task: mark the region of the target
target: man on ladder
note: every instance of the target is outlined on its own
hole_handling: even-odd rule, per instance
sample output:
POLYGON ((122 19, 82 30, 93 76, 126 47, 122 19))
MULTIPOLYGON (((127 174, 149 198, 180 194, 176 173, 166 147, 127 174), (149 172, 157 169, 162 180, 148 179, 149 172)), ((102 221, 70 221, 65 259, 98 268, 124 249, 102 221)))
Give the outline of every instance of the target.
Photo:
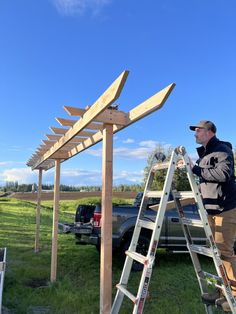
MULTIPOLYGON (((191 165, 192 172, 199 177, 201 194, 203 199, 204 206, 208 214, 208 219, 214 238, 217 247, 220 253, 225 269, 227 275, 230 282, 233 296, 236 297, 236 256, 234 252, 234 244, 236 237, 236 192, 234 172, 234 157, 231 143, 220 141, 216 136, 216 127, 213 122, 204 120, 195 125, 190 126, 190 130, 195 131, 196 143, 203 145, 197 149, 199 157, 195 165, 191 165)), ((220 292, 220 290, 216 290, 213 294, 204 293, 202 296, 203 302, 210 304, 215 304, 221 306, 224 311, 230 311, 229 305, 226 299, 220 292)))
POLYGON ((125 295, 133 302, 133 314, 142 314, 147 295, 156 253, 166 210, 176 207, 177 211, 198 281, 207 314, 211 314, 215 304, 225 310, 236 314, 236 275, 235 258, 233 247, 236 234, 236 192, 234 188, 234 163, 232 150, 229 143, 219 141, 215 136, 216 128, 211 121, 203 121, 195 126, 190 126, 191 130, 196 130, 196 141, 204 146, 198 148, 200 158, 193 167, 184 147, 180 146, 173 150, 168 163, 158 162, 153 164, 149 172, 130 245, 126 253, 126 258, 120 281, 116 286, 117 291, 110 314, 118 314, 125 295), (179 158, 182 160, 192 191, 177 191, 173 185, 173 178, 175 170, 181 166, 179 158), (133 294, 129 289, 128 284, 133 261, 137 261, 144 265, 137 293, 133 294), (151 230, 151 237, 147 254, 143 255, 137 252, 137 245, 142 229, 151 230), (188 218, 185 215, 183 206, 190 201, 189 196, 193 196, 198 209, 200 220, 188 218), (200 227, 204 229, 207 240, 206 246, 195 243, 188 226, 200 227), (160 203, 153 205, 150 209, 158 211, 154 222, 145 218, 145 212, 149 197, 160 197, 160 203), (212 258, 214 263, 217 276, 204 271, 201 266, 199 255, 204 255, 212 258), (155 174, 162 169, 167 169, 163 190, 159 191, 152 190, 155 174), (193 172, 199 176, 201 193, 193 175, 193 172), (208 284, 213 284, 216 288, 215 293, 209 293, 208 284), (170 191, 174 201, 169 201, 170 191))

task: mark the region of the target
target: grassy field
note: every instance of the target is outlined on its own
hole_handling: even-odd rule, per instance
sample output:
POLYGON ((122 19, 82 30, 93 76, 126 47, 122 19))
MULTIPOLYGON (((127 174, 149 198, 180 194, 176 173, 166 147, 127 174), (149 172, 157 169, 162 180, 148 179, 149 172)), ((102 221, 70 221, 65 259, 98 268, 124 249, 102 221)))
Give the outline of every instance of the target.
MULTIPOLYGON (((49 284, 50 272, 51 232, 52 218, 52 202, 43 203, 41 222, 41 250, 36 255, 33 250, 34 246, 35 218, 35 204, 29 202, 12 199, 0 199, 0 247, 7 247, 7 269, 5 279, 3 298, 3 306, 12 313, 21 314, 41 314, 45 313, 56 314, 88 314, 99 313, 99 254, 94 246, 75 245, 73 235, 59 235, 58 250, 58 281, 54 284, 49 284)), ((206 313, 200 299, 200 293, 192 264, 188 255, 184 254, 175 255, 159 252, 150 285, 150 296, 145 305, 144 313, 173 313, 197 314, 206 313)), ((62 201, 60 208, 60 221, 73 221, 73 215, 77 201, 62 201)), ((119 280, 123 264, 115 257, 113 263, 113 287, 119 280)), ((130 289, 134 292, 139 282, 141 273, 133 273, 130 283, 130 289)), ((132 304, 126 299, 120 313, 127 314, 132 313, 132 304)), ((210 270, 209 260, 203 259, 204 270, 210 270)), ((113 288, 113 298, 117 289, 113 288)))

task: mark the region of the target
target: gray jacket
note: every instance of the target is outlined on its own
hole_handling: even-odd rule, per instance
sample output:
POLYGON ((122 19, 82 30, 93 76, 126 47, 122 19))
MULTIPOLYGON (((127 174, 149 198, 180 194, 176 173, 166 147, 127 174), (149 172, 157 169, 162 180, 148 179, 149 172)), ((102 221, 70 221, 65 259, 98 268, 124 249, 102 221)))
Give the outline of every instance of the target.
POLYGON ((232 150, 232 146, 230 143, 221 141, 214 136, 207 144, 206 149, 202 146, 197 149, 199 157, 200 157, 196 164, 191 171, 200 178, 200 188, 203 199, 204 206, 208 213, 214 215, 231 209, 236 208, 236 189, 234 173, 234 158, 232 150))

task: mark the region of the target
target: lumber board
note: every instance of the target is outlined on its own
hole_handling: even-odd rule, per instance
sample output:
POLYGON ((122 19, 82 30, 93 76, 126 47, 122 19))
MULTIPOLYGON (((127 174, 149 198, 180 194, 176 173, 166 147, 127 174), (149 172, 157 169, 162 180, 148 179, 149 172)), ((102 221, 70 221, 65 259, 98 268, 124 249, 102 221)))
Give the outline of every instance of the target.
MULTIPOLYGON (((127 122, 127 113, 114 109, 107 109, 96 117, 97 118, 93 121, 104 123, 112 124, 125 125, 127 122)), ((64 109, 72 116, 79 116, 83 117, 83 114, 87 111, 84 109, 67 106, 64 106, 64 109)))
MULTIPOLYGON (((175 84, 174 83, 169 85, 165 88, 137 106, 128 113, 129 119, 126 125, 124 126, 113 125, 113 134, 133 123, 141 119, 140 116, 144 117, 144 116, 149 114, 154 111, 158 110, 162 107, 175 86, 175 84)), ((68 152, 70 157, 70 158, 89 147, 90 147, 95 144, 102 140, 102 134, 101 132, 97 132, 92 136, 83 142, 83 143, 72 149, 68 152)))
POLYGON ((39 160, 32 169, 39 167, 42 162, 50 157, 54 154, 81 131, 85 128, 103 111, 110 105, 118 98, 125 83, 128 75, 128 71, 124 71, 111 85, 97 100, 86 112, 83 116, 83 118, 78 120, 73 126, 73 128, 70 128, 63 137, 58 140, 39 160))

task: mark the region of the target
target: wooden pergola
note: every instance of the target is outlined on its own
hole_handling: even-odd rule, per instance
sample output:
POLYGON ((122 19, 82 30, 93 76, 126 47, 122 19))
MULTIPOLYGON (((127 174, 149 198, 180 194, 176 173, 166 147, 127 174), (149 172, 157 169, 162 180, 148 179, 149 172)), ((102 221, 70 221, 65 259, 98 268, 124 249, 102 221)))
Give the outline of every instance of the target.
POLYGON ((124 112, 119 110, 114 106, 114 102, 118 99, 126 81, 129 71, 124 71, 96 101, 90 106, 83 109, 68 106, 64 106, 65 111, 71 116, 76 117, 72 119, 55 118, 62 127, 51 127, 52 134, 47 134, 46 139, 42 140, 43 144, 38 147, 26 164, 34 170, 39 170, 38 183, 38 194, 36 212, 36 221, 35 252, 38 252, 40 247, 40 216, 42 184, 42 172, 55 166, 54 193, 53 218, 52 239, 51 262, 51 282, 56 281, 57 273, 57 253, 58 231, 59 198, 60 176, 60 167, 61 163, 103 140, 102 159, 102 206, 103 212, 101 226, 101 246, 100 269, 100 313, 105 314, 110 312, 112 300, 112 196, 113 162, 113 134, 161 108, 174 88, 175 84, 173 83, 163 89, 128 112, 124 112))

